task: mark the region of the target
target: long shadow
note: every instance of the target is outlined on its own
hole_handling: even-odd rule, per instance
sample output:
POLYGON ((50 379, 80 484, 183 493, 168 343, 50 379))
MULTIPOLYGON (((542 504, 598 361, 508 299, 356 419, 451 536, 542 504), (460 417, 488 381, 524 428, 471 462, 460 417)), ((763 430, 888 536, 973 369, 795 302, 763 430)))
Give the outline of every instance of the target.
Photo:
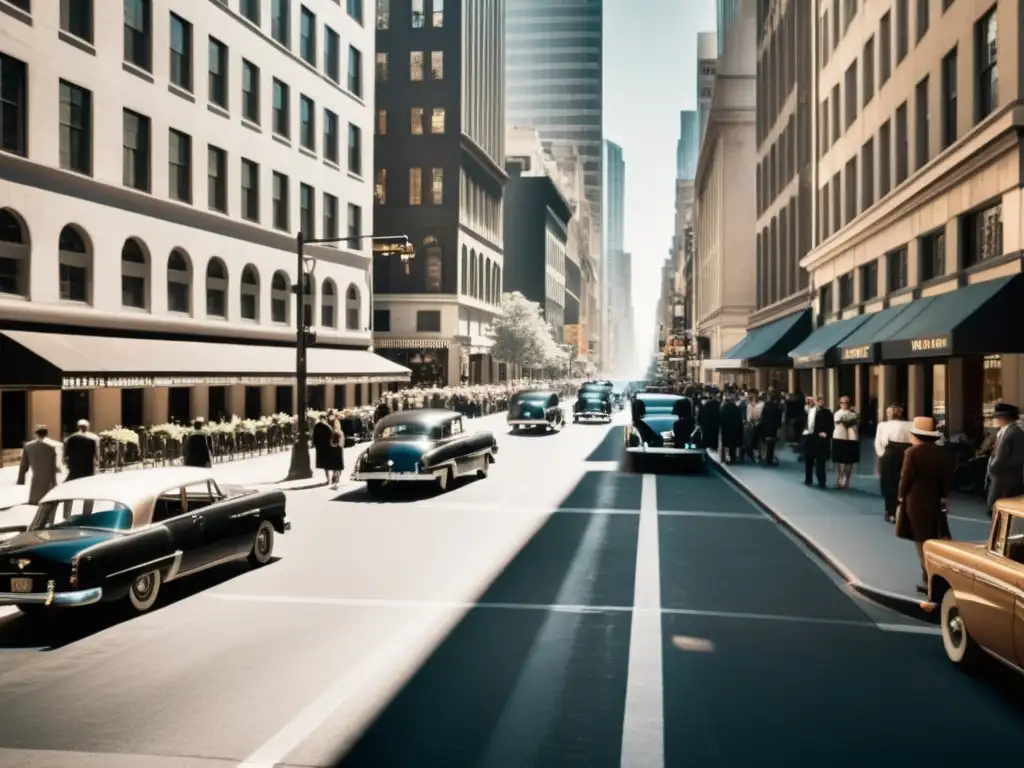
POLYGON ((605 462, 622 460, 624 453, 624 441, 622 427, 600 425, 606 428, 607 432, 601 441, 587 457, 586 462, 605 462))
MULTIPOLYGON (((450 768, 477 766, 577 766, 618 768, 621 749, 638 518, 627 514, 553 514, 347 754, 336 757, 335 766, 434 766, 450 768)), ((576 506, 585 500, 595 507, 603 491, 595 480, 575 491, 562 506, 576 506)), ((613 473, 592 473, 611 479, 613 473)))

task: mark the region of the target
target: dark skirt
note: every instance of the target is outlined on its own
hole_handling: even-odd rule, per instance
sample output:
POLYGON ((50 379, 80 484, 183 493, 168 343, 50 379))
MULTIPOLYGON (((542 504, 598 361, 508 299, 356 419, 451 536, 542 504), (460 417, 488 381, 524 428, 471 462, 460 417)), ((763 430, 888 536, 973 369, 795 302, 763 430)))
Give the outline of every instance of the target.
POLYGON ((910 443, 894 442, 888 442, 882 456, 879 461, 880 481, 880 487, 884 502, 886 515, 895 515, 898 504, 898 494, 901 471, 905 452, 910 447, 910 443))
POLYGON ((334 446, 328 445, 319 447, 316 449, 316 468, 328 471, 340 471, 344 469, 343 451, 341 446, 334 446))
POLYGON ((854 464, 859 462, 860 452, 860 444, 859 440, 832 439, 831 443, 831 459, 836 464, 854 464))

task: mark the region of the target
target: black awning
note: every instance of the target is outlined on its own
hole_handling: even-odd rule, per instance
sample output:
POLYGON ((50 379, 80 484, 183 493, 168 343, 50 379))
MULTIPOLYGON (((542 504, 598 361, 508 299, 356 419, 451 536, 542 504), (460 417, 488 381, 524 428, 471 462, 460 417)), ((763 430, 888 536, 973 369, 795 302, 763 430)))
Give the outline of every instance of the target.
POLYGON ((812 333, 797 347, 789 352, 795 368, 817 368, 835 365, 838 354, 836 350, 837 346, 866 322, 869 316, 860 315, 821 326, 812 333))
POLYGON ((965 286, 954 291, 923 300, 928 303, 909 320, 882 341, 882 360, 896 360, 973 355, 1010 354, 1024 352, 1024 337, 1019 328, 1020 311, 1024 298, 1024 276, 1014 275, 965 286))
POLYGON ((866 316, 866 322, 858 328, 838 345, 838 362, 842 364, 877 364, 881 359, 881 343, 896 333, 921 312, 934 299, 926 298, 889 308, 866 316))
POLYGON ((812 332, 811 313, 810 308, 806 308, 769 323, 749 330, 746 336, 723 356, 724 359, 743 360, 753 367, 788 367, 791 363, 788 352, 807 337, 812 332))

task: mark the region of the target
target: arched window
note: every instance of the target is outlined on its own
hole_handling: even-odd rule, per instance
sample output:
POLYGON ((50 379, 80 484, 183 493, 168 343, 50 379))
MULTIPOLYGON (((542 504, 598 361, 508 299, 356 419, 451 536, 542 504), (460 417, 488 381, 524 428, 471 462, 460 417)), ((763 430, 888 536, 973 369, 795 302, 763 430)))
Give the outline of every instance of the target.
POLYGON ((346 294, 346 330, 360 330, 360 296, 359 291, 355 284, 351 284, 348 288, 346 294))
POLYGON ((476 294, 479 299, 483 299, 484 293, 484 256, 482 252, 478 254, 477 283, 476 294))
POLYGON ((10 294, 28 296, 29 280, 30 248, 27 235, 27 228, 18 215, 9 209, 0 209, 0 294, 10 294))
POLYGON ((502 292, 501 279, 501 270, 499 266, 495 265, 493 280, 494 281, 493 294, 495 304, 500 304, 502 292))
POLYGON ((473 297, 477 297, 477 256, 475 250, 471 250, 470 255, 470 269, 469 274, 470 286, 469 295, 473 297))
POLYGON ((461 294, 466 295, 468 294, 468 252, 467 247, 463 244, 461 256, 461 268, 460 272, 461 288, 461 294))
POLYGON ((228 273, 225 264, 221 259, 214 257, 208 263, 206 274, 206 310, 208 317, 227 318, 228 273))
POLYGON ((172 250, 168 259, 167 270, 167 303, 169 312, 191 313, 192 309, 191 293, 192 275, 191 260, 183 250, 177 248, 172 250))
POLYGON ((486 302, 490 304, 493 300, 492 295, 492 281, 491 277, 492 273, 492 263, 489 257, 486 261, 485 272, 485 278, 484 293, 486 302))
POLYGON ((314 323, 316 303, 316 294, 315 279, 309 275, 304 275, 303 280, 303 323, 304 327, 309 328, 313 327, 314 323))
POLYGON ((122 305, 129 308, 146 309, 149 303, 149 261, 142 245, 138 239, 132 237, 127 239, 123 245, 121 255, 121 271, 122 305))
POLYGON ((91 303, 92 293, 92 255, 83 233, 77 226, 68 224, 62 230, 59 237, 59 269, 60 299, 68 301, 91 303))
POLYGON ((337 327, 337 292, 335 284, 331 279, 325 279, 322 285, 321 292, 321 327, 333 329, 337 327))
POLYGON ((271 316, 272 322, 285 324, 289 323, 290 305, 290 288, 288 276, 282 270, 273 274, 271 289, 271 316))
POLYGON ((243 269, 240 284, 240 312, 242 319, 251 320, 259 320, 259 274, 256 268, 250 264, 243 269))

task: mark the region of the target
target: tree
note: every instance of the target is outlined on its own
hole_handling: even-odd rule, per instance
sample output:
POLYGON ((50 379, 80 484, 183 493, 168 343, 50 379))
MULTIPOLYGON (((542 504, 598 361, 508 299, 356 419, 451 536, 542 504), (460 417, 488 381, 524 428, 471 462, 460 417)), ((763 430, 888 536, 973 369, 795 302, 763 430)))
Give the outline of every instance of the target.
POLYGON ((549 350, 544 339, 551 339, 550 329, 541 316, 539 303, 529 301, 521 292, 513 292, 502 295, 501 310, 488 327, 487 333, 494 342, 491 353, 495 359, 506 363, 532 368, 544 365, 549 350))

